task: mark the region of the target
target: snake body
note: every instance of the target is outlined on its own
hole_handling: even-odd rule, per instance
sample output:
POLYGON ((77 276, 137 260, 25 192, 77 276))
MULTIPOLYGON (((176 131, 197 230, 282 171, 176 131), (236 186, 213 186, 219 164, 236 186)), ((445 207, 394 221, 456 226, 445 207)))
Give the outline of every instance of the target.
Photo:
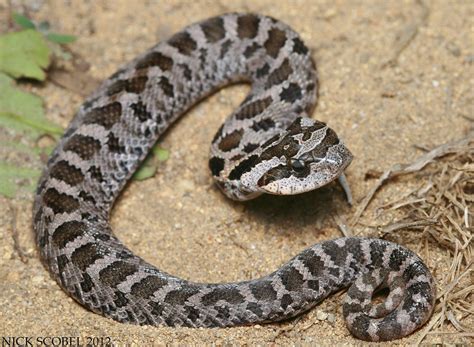
POLYGON ((348 328, 358 338, 374 341, 396 339, 411 333, 425 323, 432 313, 435 297, 434 281, 428 269, 419 257, 400 245, 377 239, 348 237, 324 242, 308 248, 270 275, 251 281, 215 284, 194 283, 163 272, 134 254, 113 235, 108 221, 113 202, 158 138, 177 118, 198 101, 219 88, 234 82, 246 81, 252 84, 251 92, 218 131, 212 142, 209 166, 217 184, 226 195, 235 200, 247 200, 262 194, 295 194, 318 188, 340 177, 353 157, 333 131, 324 124, 308 117, 316 101, 317 82, 316 71, 308 49, 297 34, 282 22, 262 15, 233 13, 216 17, 194 24, 155 46, 120 69, 108 79, 82 105, 49 160, 38 186, 34 207, 34 226, 42 260, 60 286, 80 304, 93 311, 121 322, 140 324, 197 327, 222 327, 279 321, 295 316, 310 309, 330 294, 351 285, 342 309, 348 328), (390 292, 383 304, 372 303, 373 292, 381 288, 389 288, 390 292))

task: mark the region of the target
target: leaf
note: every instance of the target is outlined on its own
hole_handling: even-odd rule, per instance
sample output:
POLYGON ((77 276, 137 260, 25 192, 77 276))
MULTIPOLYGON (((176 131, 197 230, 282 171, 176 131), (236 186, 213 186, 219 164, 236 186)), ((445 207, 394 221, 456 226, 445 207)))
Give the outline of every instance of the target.
POLYGON ((158 166, 158 162, 166 161, 169 157, 169 151, 158 146, 155 146, 142 164, 133 176, 133 179, 138 181, 143 180, 150 178, 154 176, 157 170, 158 166))
POLYGON ((156 157, 159 161, 166 161, 169 157, 169 150, 164 149, 159 146, 155 146, 152 150, 156 157))
POLYGON ((12 78, 0 73, 0 125, 7 128, 22 131, 26 131, 28 135, 39 136, 44 134, 57 135, 63 134, 63 129, 57 125, 45 119, 43 108, 43 102, 41 98, 32 94, 24 92, 14 87, 12 78))
POLYGON ((25 29, 35 29, 35 25, 30 19, 25 16, 18 13, 13 13, 13 16, 12 16, 15 23, 25 29))
POLYGON ((18 167, 4 162, 0 162, 0 195, 2 195, 9 198, 13 198, 18 192, 21 188, 25 188, 30 191, 34 189, 36 181, 39 177, 41 173, 41 170, 22 167, 18 167), (18 183, 26 179, 30 181, 35 181, 23 186, 18 183))
POLYGON ((157 168, 156 163, 152 160, 155 159, 151 157, 146 160, 134 174, 132 179, 139 181, 144 180, 150 178, 154 176, 157 170, 157 168))
POLYGON ((23 31, 10 33, 0 36, 0 70, 16 78, 23 77, 31 78, 43 81, 45 77, 44 69, 48 67, 50 63, 50 50, 41 34, 33 29, 28 29, 23 31))
POLYGON ((73 35, 60 34, 54 33, 50 33, 46 34, 46 37, 49 41, 60 44, 64 44, 71 43, 77 40, 77 37, 73 35))

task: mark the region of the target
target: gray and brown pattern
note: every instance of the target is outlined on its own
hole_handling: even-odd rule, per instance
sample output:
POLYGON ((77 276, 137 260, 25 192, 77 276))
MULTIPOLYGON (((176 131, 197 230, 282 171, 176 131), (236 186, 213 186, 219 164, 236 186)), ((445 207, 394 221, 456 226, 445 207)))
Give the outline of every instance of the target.
POLYGON ((340 177, 353 157, 327 124, 310 119, 307 114, 316 102, 317 82, 315 68, 307 48, 297 34, 283 23, 269 17, 251 14, 227 14, 192 25, 143 54, 111 76, 81 107, 50 159, 39 184, 34 205, 35 228, 42 259, 60 286, 82 305, 93 311, 121 322, 140 324, 199 327, 223 327, 283 320, 307 311, 333 292, 351 285, 343 310, 349 329, 360 339, 376 341, 400 338, 420 327, 430 316, 435 298, 435 287, 429 270, 417 256, 401 246, 381 240, 362 238, 343 238, 317 244, 301 253, 275 272, 260 279, 236 283, 216 284, 192 283, 165 273, 136 256, 113 235, 108 219, 113 202, 156 140, 175 120, 195 103, 218 88, 235 81, 249 81, 253 84, 250 94, 219 130, 212 143, 209 166, 218 185, 231 199, 246 200, 262 194, 296 194, 318 188, 340 177), (390 293, 384 303, 375 305, 371 301, 373 292, 382 287, 390 288, 390 293))

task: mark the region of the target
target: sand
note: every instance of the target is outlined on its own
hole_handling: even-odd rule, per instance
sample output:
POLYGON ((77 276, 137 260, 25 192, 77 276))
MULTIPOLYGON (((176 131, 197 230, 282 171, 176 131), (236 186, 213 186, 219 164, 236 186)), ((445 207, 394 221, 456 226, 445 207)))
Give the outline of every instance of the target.
MULTIPOLYGON (((320 83, 319 103, 313 117, 329 124, 344 140, 356 158, 346 172, 357 204, 375 181, 363 179, 368 170, 382 171, 394 164, 409 162, 424 152, 415 146, 430 148, 465 135, 471 124, 466 117, 473 117, 474 51, 473 20, 474 6, 467 1, 430 1, 425 4, 415 1, 162 1, 26 1, 30 16, 37 21, 48 19, 55 31, 74 34, 80 39, 70 47, 90 64, 89 75, 100 80, 114 72, 119 65, 192 22, 229 11, 251 11, 267 14, 284 21, 298 31, 311 50, 318 67, 320 83)), ((354 211, 345 202, 341 189, 335 184, 315 192, 293 197, 265 196, 245 204, 228 201, 213 184, 207 165, 209 143, 223 120, 244 98, 249 89, 245 84, 224 89, 199 104, 172 128, 159 143, 171 153, 169 159, 159 167, 158 173, 153 179, 129 184, 113 210, 112 226, 119 238, 135 252, 167 272, 195 281, 216 282, 252 279, 267 274, 308 246, 321 241, 342 236, 332 217, 336 212, 348 220, 354 211)), ((158 345, 166 343, 193 344, 290 344, 351 345, 361 343, 351 336, 342 321, 341 295, 335 295, 296 320, 284 323, 226 329, 195 329, 133 326, 118 323, 87 311, 68 297, 50 277, 40 262, 31 225, 32 196, 26 199, 9 200, 0 198, 0 336, 79 337, 84 344, 87 337, 109 337, 115 344, 158 345), (22 261, 15 246, 11 222, 14 209, 19 247, 26 252, 26 261, 22 261)), ((45 98, 48 119, 66 126, 83 99, 81 95, 48 82, 32 89, 45 98)), ((367 224, 381 223, 374 216, 375 209, 385 202, 403 194, 416 184, 417 177, 394 181, 378 194, 361 221, 367 224)), ((430 335, 423 341, 430 344, 442 342, 461 343, 467 340, 451 341, 448 337, 430 335)), ((394 344, 414 344, 422 330, 394 344)), ((424 260, 432 270, 437 267, 438 255, 433 254, 424 260)), ((0 2, 0 19, 6 18, 6 1, 0 2)), ((421 245, 405 244, 417 252, 421 245)), ((440 279, 444 274, 438 270, 435 274, 440 279)), ((14 1, 16 11, 23 9, 14 1)))

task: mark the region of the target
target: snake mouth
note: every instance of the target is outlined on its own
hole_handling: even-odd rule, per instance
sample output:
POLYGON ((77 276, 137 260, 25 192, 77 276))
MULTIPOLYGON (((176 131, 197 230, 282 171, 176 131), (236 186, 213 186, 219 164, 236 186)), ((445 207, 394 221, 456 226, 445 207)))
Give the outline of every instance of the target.
POLYGON ((275 195, 295 195, 311 191, 322 187, 337 179, 343 174, 345 169, 349 166, 353 158, 352 154, 343 144, 339 144, 331 149, 326 157, 320 160, 307 163, 304 168, 297 171, 286 166, 277 167, 265 173, 259 180, 259 187, 262 192, 275 195))

